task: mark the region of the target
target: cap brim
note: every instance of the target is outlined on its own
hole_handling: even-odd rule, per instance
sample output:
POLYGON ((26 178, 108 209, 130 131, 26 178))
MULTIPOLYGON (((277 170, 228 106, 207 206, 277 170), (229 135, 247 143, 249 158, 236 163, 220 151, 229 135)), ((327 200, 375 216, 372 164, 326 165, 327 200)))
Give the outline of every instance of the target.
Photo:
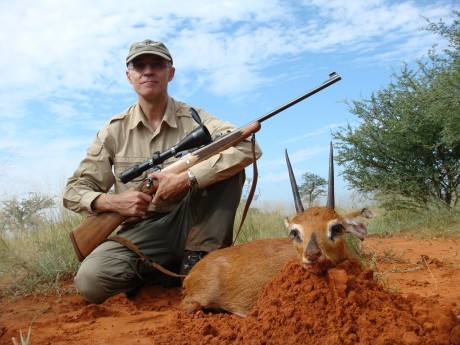
POLYGON ((154 55, 159 56, 169 61, 172 61, 172 59, 168 56, 159 52, 143 51, 132 55, 128 60, 127 58, 126 64, 130 63, 132 60, 139 56, 148 54, 150 55, 154 55))

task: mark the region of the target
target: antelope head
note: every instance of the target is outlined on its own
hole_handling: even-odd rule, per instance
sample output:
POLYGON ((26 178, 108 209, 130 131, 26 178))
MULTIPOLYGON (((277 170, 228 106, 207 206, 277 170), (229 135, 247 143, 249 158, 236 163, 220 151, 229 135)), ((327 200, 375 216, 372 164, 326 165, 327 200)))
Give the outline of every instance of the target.
POLYGON ((334 183, 333 148, 331 142, 330 149, 328 190, 326 207, 311 207, 304 210, 287 152, 285 152, 286 158, 294 199, 295 206, 297 214, 291 218, 286 218, 285 223, 293 238, 293 242, 302 267, 311 272, 316 273, 321 273, 343 261, 349 258, 353 255, 344 238, 344 233, 350 233, 356 236, 362 240, 367 236, 367 229, 363 219, 374 217, 373 213, 369 210, 365 208, 342 215, 338 214, 335 210, 334 183))

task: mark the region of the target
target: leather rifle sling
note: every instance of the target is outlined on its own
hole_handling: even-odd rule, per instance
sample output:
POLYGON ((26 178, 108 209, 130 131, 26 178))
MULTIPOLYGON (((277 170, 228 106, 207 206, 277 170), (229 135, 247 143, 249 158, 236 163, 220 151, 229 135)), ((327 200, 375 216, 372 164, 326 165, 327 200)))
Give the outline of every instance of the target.
POLYGON ((250 191, 248 195, 241 219, 240 224, 232 244, 232 246, 235 245, 237 239, 241 231, 246 217, 250 207, 250 205, 254 196, 257 184, 258 177, 257 160, 255 153, 255 133, 253 133, 251 137, 252 148, 253 160, 253 179, 250 191))
POLYGON ((131 250, 138 255, 141 261, 149 264, 154 268, 163 273, 170 276, 178 278, 185 278, 185 275, 183 275, 177 274, 164 268, 160 265, 156 263, 151 261, 150 258, 140 251, 136 245, 135 245, 129 240, 123 237, 114 235, 106 239, 109 240, 114 241, 119 243, 123 245, 131 250))

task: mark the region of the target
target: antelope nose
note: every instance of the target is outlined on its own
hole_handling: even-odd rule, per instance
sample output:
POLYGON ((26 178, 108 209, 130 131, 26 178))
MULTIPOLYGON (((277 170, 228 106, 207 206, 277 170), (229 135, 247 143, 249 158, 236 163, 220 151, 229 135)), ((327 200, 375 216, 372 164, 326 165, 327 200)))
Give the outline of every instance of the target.
POLYGON ((320 256, 320 253, 316 253, 314 254, 310 254, 308 255, 307 253, 307 259, 311 262, 316 262, 320 256))
POLYGON ((318 259, 321 255, 321 250, 318 244, 317 239, 315 234, 314 233, 311 237, 309 242, 305 250, 305 256, 310 262, 314 262, 318 260, 318 259))

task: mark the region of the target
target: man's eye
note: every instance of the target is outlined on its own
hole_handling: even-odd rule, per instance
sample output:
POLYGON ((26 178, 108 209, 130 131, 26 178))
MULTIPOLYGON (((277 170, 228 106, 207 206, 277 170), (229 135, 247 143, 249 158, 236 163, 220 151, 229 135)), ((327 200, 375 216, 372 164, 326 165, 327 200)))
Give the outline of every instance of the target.
POLYGON ((168 63, 165 61, 133 61, 132 63, 133 69, 137 70, 138 71, 143 71, 148 65, 151 69, 156 70, 160 70, 168 66, 168 63))
POLYGON ((133 68, 137 70, 141 70, 145 68, 146 64, 143 62, 133 62, 133 68))

